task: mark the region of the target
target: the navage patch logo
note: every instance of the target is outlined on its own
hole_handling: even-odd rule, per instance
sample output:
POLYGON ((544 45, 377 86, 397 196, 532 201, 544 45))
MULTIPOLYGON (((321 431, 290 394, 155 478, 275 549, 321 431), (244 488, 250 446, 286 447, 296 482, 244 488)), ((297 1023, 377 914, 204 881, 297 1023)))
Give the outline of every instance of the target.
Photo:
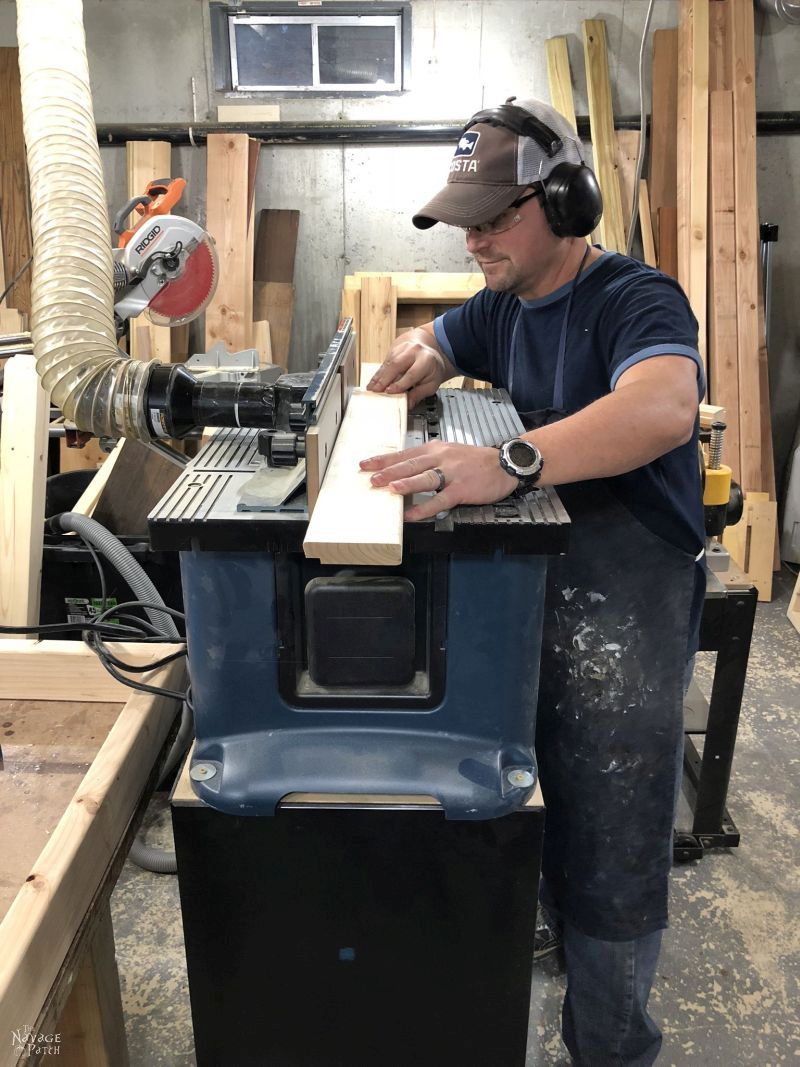
POLYGON ((160 225, 156 224, 135 247, 134 250, 136 254, 141 254, 154 240, 157 236, 161 234, 162 230, 160 225))
POLYGON ((476 131, 462 134, 450 165, 449 173, 477 173, 479 161, 472 158, 477 146, 481 133, 476 131))

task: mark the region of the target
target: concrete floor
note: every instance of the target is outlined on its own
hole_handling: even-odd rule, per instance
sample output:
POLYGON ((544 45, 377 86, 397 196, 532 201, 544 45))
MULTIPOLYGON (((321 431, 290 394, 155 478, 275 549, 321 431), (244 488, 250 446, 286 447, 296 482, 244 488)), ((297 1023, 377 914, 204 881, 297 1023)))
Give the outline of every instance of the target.
MULTIPOLYGON (((776 577, 775 599, 759 606, 729 796, 729 809, 742 835, 740 848, 709 853, 702 861, 674 868, 672 882, 672 927, 667 931, 651 1002, 652 1013, 666 1036, 660 1063, 681 1067, 685 1064, 773 1066, 800 1061, 800 828, 796 806, 800 795, 800 749, 797 730, 800 707, 800 637, 784 616, 795 577, 787 571, 776 577)), ((176 878, 146 874, 128 863, 111 899, 132 1067, 188 1067, 195 1064, 176 878)), ((553 957, 535 966, 527 1067, 568 1063, 559 1035, 559 1016, 564 980, 553 957)), ((170 842, 170 827, 165 799, 159 796, 148 811, 148 842, 164 846, 170 842)), ((713 669, 713 654, 700 655, 696 674, 707 681, 713 669)))

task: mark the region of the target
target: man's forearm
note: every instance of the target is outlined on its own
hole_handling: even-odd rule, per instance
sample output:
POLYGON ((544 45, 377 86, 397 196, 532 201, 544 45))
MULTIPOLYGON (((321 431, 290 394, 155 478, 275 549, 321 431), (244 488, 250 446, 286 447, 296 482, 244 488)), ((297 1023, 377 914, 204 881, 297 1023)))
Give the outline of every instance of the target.
POLYGON ((579 481, 618 475, 645 465, 689 440, 693 429, 696 407, 673 395, 658 394, 647 382, 633 382, 596 401, 582 410, 562 420, 521 435, 540 449, 545 463, 542 475, 543 484, 559 485, 579 481))

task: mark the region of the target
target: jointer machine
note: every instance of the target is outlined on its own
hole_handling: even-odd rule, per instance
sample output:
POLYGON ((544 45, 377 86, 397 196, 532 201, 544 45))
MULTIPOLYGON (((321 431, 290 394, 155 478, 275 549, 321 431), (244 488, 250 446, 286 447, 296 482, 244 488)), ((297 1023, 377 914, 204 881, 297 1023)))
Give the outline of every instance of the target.
MULTIPOLYGON (((446 1056, 461 1065, 524 1064, 543 818, 533 746, 547 555, 566 551, 569 520, 554 490, 541 488, 489 506, 465 506, 404 528, 403 561, 397 567, 337 567, 304 557, 302 540, 356 377, 354 335, 350 319, 342 321, 314 373, 288 374, 275 367, 243 373, 221 367, 188 383, 182 367, 156 368, 149 409, 176 435, 189 425, 230 423, 232 389, 237 393, 237 425, 220 427, 149 516, 151 544, 180 552, 196 742, 173 797, 173 818, 198 1062, 303 1065, 440 1064, 446 1056)), ((509 397, 501 390, 443 389, 408 415, 408 445, 433 439, 497 445, 523 430, 509 397)))

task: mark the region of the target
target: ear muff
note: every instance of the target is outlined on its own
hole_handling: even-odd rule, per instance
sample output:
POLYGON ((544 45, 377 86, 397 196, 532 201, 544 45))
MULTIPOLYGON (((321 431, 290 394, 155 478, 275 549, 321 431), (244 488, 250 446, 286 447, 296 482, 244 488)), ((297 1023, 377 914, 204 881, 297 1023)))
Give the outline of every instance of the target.
POLYGON ((562 162, 555 167, 543 183, 545 216, 553 233, 560 237, 582 237, 591 233, 596 227, 602 215, 603 206, 602 195, 596 178, 592 170, 584 164, 562 162))

